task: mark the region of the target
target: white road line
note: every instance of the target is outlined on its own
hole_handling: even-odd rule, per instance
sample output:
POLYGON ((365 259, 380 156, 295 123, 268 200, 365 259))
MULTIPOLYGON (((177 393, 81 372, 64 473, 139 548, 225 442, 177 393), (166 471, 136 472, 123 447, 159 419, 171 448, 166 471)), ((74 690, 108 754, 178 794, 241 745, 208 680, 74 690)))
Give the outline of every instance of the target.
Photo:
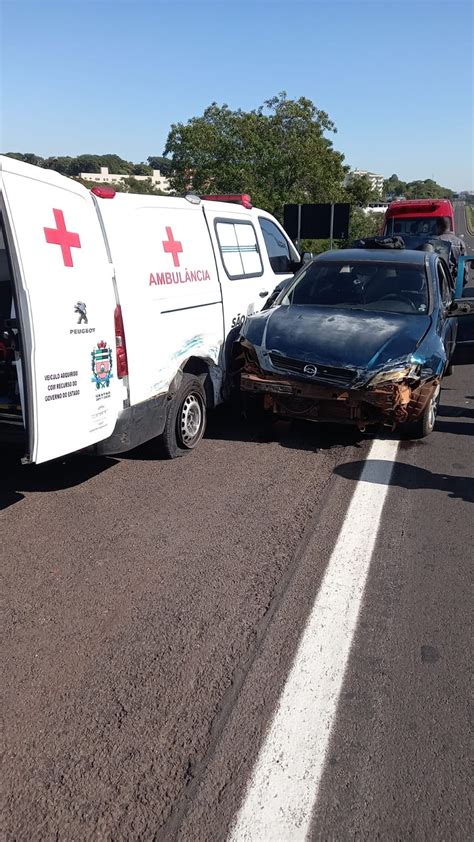
POLYGON ((297 651, 295 658, 270 728, 257 760, 244 801, 230 835, 231 842, 302 842, 307 835, 323 769, 326 752, 336 711, 385 500, 389 486, 398 446, 396 441, 374 441, 356 488, 297 651))

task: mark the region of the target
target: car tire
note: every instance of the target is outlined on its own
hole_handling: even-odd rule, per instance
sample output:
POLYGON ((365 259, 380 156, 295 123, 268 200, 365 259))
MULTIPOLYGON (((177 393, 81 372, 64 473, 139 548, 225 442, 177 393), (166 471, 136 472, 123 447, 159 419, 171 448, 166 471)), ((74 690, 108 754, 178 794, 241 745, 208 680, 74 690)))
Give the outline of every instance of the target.
POLYGON ((444 377, 450 376, 453 374, 454 370, 454 366, 450 363, 449 363, 445 371, 444 377))
POLYGON ((191 374, 184 374, 180 387, 170 402, 168 407, 165 427, 160 439, 160 447, 162 454, 165 458, 172 459, 183 456, 193 450, 202 438, 206 427, 206 395, 201 380, 191 374))
POLYGON ((416 422, 408 422, 400 426, 400 438, 413 440, 425 438, 433 431, 435 424, 440 398, 440 386, 435 392, 424 411, 422 416, 416 422))

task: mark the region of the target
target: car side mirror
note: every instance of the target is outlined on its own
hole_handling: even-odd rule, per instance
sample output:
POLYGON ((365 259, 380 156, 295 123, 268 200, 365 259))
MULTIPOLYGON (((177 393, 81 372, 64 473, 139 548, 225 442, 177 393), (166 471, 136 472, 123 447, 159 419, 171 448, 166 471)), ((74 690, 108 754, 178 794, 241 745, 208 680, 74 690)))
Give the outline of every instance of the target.
POLYGON ((447 316, 450 317, 461 317, 465 316, 474 315, 474 298, 464 298, 460 299, 455 299, 451 304, 448 311, 447 316))
POLYGON ((304 252, 301 256, 300 261, 291 261, 291 269, 295 274, 306 265, 313 260, 314 256, 312 252, 304 252))

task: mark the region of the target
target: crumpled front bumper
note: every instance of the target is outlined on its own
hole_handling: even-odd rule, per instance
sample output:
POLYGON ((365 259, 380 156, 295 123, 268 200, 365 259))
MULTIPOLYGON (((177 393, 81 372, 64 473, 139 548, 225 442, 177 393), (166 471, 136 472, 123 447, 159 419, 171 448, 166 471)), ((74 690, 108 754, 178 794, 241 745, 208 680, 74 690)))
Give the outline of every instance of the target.
POLYGON ((250 371, 245 368, 240 375, 240 388, 244 393, 264 394, 264 408, 281 416, 303 418, 308 420, 355 424, 362 429, 371 424, 386 424, 392 426, 417 420, 423 413, 439 385, 440 377, 434 377, 423 382, 417 381, 413 382, 385 383, 373 388, 368 387, 346 388, 328 383, 308 382, 298 378, 284 377, 261 371, 250 371))

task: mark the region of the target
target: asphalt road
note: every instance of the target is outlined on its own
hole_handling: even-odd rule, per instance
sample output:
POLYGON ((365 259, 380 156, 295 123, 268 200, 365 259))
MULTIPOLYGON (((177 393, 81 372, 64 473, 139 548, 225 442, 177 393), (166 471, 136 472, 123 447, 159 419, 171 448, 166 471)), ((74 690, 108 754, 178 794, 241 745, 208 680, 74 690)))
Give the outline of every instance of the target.
MULTIPOLYGON (((467 254, 474 255, 474 235, 470 233, 467 227, 463 202, 458 201, 454 203, 454 213, 456 234, 464 239, 467 254)), ((470 270, 470 287, 474 286, 474 267, 471 263, 470 270)))
MULTIPOLYGON (((5 606, 3 707, 4 713, 5 839, 10 840, 179 840, 197 842, 226 839, 243 803, 311 612, 364 468, 369 484, 379 482, 376 464, 371 473, 370 442, 355 433, 313 426, 279 426, 270 442, 223 410, 214 414, 205 439, 191 457, 173 462, 157 461, 152 443, 121 459, 74 458, 36 468, 19 467, 14 452, 3 453, 0 481, 2 575, 5 606)), ((399 446, 374 546, 309 821, 309 840, 465 840, 471 836, 468 768, 468 687, 472 658, 469 595, 474 527, 474 368, 459 368, 445 381, 437 426, 429 440, 399 446)), ((336 611, 328 617, 328 638, 345 626, 336 611)), ((276 842, 273 835, 254 842, 276 842)))

